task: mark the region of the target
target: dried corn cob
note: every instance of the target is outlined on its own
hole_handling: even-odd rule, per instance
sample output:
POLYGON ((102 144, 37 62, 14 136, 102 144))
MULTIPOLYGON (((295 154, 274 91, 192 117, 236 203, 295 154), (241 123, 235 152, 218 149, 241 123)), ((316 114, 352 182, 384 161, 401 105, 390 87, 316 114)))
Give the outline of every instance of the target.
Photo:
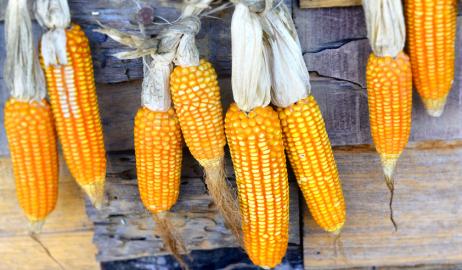
POLYGON ((257 107, 247 114, 239 109, 236 104, 232 104, 226 115, 226 133, 236 174, 244 239, 244 246, 252 262, 263 267, 271 268, 279 264, 285 254, 288 242, 289 216, 289 191, 285 156, 281 130, 276 112, 270 107, 257 107))
POLYGON ((182 151, 182 140, 180 128, 178 120, 173 109, 171 109, 166 112, 154 112, 145 107, 139 109, 135 119, 135 131, 134 133, 138 184, 142 201, 148 210, 153 213, 158 213, 169 210, 176 202, 179 194, 181 173, 182 151))
POLYGON ((84 33, 78 25, 73 24, 70 29, 66 29, 67 47, 67 65, 51 65, 44 67, 49 91, 50 100, 60 141, 62 146, 64 157, 72 175, 88 195, 95 206, 99 207, 103 201, 106 169, 106 160, 101 122, 99 112, 93 73, 93 68, 89 43, 84 33))
POLYGON ((12 98, 6 103, 5 110, 5 127, 7 135, 13 164, 13 168, 16 184, 16 191, 20 206, 24 211, 31 224, 31 229, 37 233, 40 229, 47 215, 52 212, 56 205, 58 192, 58 156, 57 151, 56 138, 51 110, 48 104, 45 100, 40 101, 26 102, 12 98))
MULTIPOLYGON (((390 57, 381 57, 371 54, 367 66, 367 86, 369 109, 371 132, 375 147, 380 156, 387 184, 393 195, 394 183, 392 176, 398 159, 408 142, 411 128, 412 96, 412 82, 411 65, 408 57, 402 51, 396 58, 390 57)), ((396 225, 392 218, 392 222, 396 225)))
POLYGON ((224 174, 224 147, 226 143, 223 124, 222 108, 220 96, 220 91, 215 71, 211 64, 205 60, 201 60, 199 66, 183 67, 180 66, 176 67, 171 75, 170 82, 173 103, 180 122, 181 129, 186 143, 192 154, 205 169, 208 190, 219 210, 225 219, 226 222, 236 237, 240 236, 240 221, 238 215, 238 207, 224 174))
POLYGON ((320 110, 314 97, 311 95, 286 108, 279 108, 278 111, 283 133, 284 141, 288 156, 298 182, 314 220, 325 230, 331 232, 339 232, 343 226, 346 216, 344 199, 336 164, 320 110))
POLYGON ((30 223, 31 238, 38 239, 34 234, 39 233, 46 217, 55 207, 57 201, 58 185, 58 159, 56 135, 50 107, 45 99, 46 93, 45 84, 33 43, 32 24, 26 0, 9 1, 5 15, 5 34, 6 52, 4 80, 11 93, 10 99, 6 102, 4 110, 5 115, 5 128, 11 156, 18 200, 30 223))
POLYGON ((405 3, 407 24, 408 44, 412 66, 412 71, 417 91, 422 99, 428 114, 435 117, 439 117, 443 113, 447 97, 454 81, 455 57, 455 50, 457 14, 457 0, 406 0, 405 3))
POLYGON ((369 58, 366 75, 371 133, 377 151, 380 155, 386 183, 391 193, 390 202, 390 218, 396 230, 397 226, 394 220, 392 207, 394 188, 393 173, 398 159, 407 144, 410 133, 411 125, 412 99, 412 81, 411 66, 408 56, 402 52, 405 41, 405 26, 401 0, 364 0, 364 6, 369 38, 373 52, 369 58), (389 21, 388 18, 396 18, 389 21))
POLYGON ((278 107, 278 113, 282 128, 285 147, 299 186, 302 191, 314 220, 325 230, 339 234, 345 222, 346 212, 342 189, 336 165, 322 115, 315 99, 310 94, 311 85, 309 79, 309 74, 304 61, 298 37, 289 9, 282 3, 275 8, 265 13, 264 18, 267 22, 269 35, 277 37, 268 42, 273 54, 271 66, 273 78, 272 103, 278 107), (289 80, 283 72, 289 72, 289 80))

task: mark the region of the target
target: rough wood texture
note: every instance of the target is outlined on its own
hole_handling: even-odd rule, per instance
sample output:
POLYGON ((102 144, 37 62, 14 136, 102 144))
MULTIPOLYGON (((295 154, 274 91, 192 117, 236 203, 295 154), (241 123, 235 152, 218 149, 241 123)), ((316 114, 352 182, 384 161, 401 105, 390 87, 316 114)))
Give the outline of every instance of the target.
MULTIPOLYGON (((462 207, 462 141, 443 143, 428 143, 414 144, 405 151, 397 166, 395 200, 394 204, 395 216, 399 226, 399 231, 395 233, 388 217, 388 204, 389 194, 384 182, 377 154, 370 147, 354 148, 345 147, 336 149, 335 153, 343 183, 347 205, 348 218, 340 239, 343 248, 334 249, 333 238, 320 230, 305 209, 303 221, 304 225, 303 239, 305 269, 330 269, 372 266, 439 264, 456 264, 462 262, 462 207)), ((446 269, 441 267, 435 269, 446 269)))
MULTIPOLYGON (((90 269, 98 269, 98 263, 93 259, 96 253, 95 247, 92 243, 93 231, 93 224, 89 221, 85 211, 85 206, 83 196, 78 187, 65 168, 61 165, 61 172, 58 204, 56 209, 48 218, 43 231, 39 238, 57 260, 67 269, 85 270, 90 269)), ((7 158, 0 158, 0 252, 1 256, 0 269, 60 269, 54 261, 50 259, 41 247, 27 235, 27 221, 17 203, 14 182, 11 167, 11 160, 7 158)))
POLYGON ((361 0, 300 0, 300 7, 303 8, 320 8, 333 7, 337 7, 354 6, 361 5, 361 0))
MULTIPOLYGON (((88 208, 89 217, 95 224, 95 236, 94 241, 99 251, 96 259, 103 262, 166 254, 163 243, 155 233, 155 225, 150 215, 140 202, 136 179, 135 163, 133 154, 114 154, 110 156, 108 176, 106 186, 107 202, 100 212, 95 212, 92 208, 88 208)), ((172 221, 181 234, 190 250, 203 250, 227 247, 236 247, 235 239, 224 226, 224 221, 217 211, 207 192, 202 178, 203 174, 202 170, 187 152, 184 162, 180 199, 173 209, 172 221)), ((294 182, 291 186, 291 202, 290 209, 291 213, 290 244, 300 245, 299 225, 298 193, 294 182)), ((233 172, 228 158, 227 175, 233 178, 233 172)))

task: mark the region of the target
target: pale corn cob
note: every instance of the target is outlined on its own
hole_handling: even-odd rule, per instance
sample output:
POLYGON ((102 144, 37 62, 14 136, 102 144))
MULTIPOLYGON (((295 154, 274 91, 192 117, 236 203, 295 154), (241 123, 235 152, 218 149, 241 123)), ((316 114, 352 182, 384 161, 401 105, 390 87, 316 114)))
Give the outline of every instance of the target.
POLYGON ((236 174, 244 240, 244 246, 250 258, 254 264, 270 269, 280 263, 285 254, 288 243, 289 215, 289 193, 288 180, 282 135, 277 113, 270 107, 257 107, 247 114, 239 109, 236 104, 232 104, 226 115, 226 133, 236 174))
POLYGON ((106 169, 106 160, 102 127, 100 119, 93 72, 93 68, 89 43, 84 33, 78 25, 73 24, 70 28, 66 30, 68 64, 44 67, 52 109, 65 160, 72 175, 89 196, 94 205, 99 207, 103 201, 106 169))
POLYGON ((344 198, 337 168, 328 136, 325 127, 324 121, 316 100, 311 95, 306 98, 300 100, 296 103, 286 108, 279 108, 278 111, 282 129, 285 147, 299 186, 302 191, 311 213, 315 221, 325 230, 330 232, 339 233, 344 224, 346 215, 344 198))

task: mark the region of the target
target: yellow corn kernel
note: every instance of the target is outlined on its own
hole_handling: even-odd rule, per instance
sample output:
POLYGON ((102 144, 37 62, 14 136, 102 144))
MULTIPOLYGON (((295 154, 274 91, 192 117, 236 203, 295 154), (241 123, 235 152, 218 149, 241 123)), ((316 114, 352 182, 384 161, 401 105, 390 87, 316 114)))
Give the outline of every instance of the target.
POLYGON ((48 104, 45 100, 40 101, 26 102, 13 99, 8 100, 5 106, 5 128, 8 139, 16 185, 17 198, 21 207, 24 211, 32 226, 32 230, 38 232, 45 219, 52 211, 55 207, 57 201, 58 191, 58 162, 57 143, 51 110, 48 104))
POLYGON ((179 194, 181 174, 182 150, 182 141, 181 132, 178 120, 173 109, 166 112, 154 112, 143 106, 138 112, 135 118, 135 130, 134 134, 138 185, 142 201, 146 208, 153 213, 158 213, 169 210, 176 202, 179 194))
POLYGON ((91 63, 91 55, 88 40, 79 26, 74 24, 70 29, 66 30, 68 65, 52 66, 45 67, 45 72, 51 105, 56 124, 58 134, 66 162, 72 175, 89 196, 93 203, 98 206, 102 203, 106 170, 106 159, 103 136, 103 132, 100 118, 95 84, 93 74, 93 67, 91 63))
POLYGON ((455 50, 457 15, 457 0, 405 0, 408 44, 412 66, 412 72, 417 90, 422 99, 428 113, 436 117, 440 116, 443 112, 447 97, 454 80, 455 58, 455 50))
POLYGON ((227 113, 225 122, 226 132, 236 176, 244 240, 244 246, 250 258, 254 264, 264 267, 273 267, 280 263, 286 252, 288 241, 289 217, 289 190, 285 156, 281 129, 277 114, 271 107, 257 108, 247 114, 239 109, 236 104, 232 104, 227 113))
POLYGON ((346 214, 344 198, 337 168, 323 118, 318 105, 313 96, 309 96, 286 108, 279 108, 278 111, 283 133, 284 142, 290 162, 292 166, 300 188, 308 205, 310 211, 315 221, 325 230, 331 232, 339 232, 344 225, 346 214))
POLYGON ((390 178, 397 160, 407 144, 411 128, 412 98, 412 80, 411 65, 408 56, 402 52, 396 57, 379 57, 372 54, 370 55, 367 67, 367 86, 369 110, 371 134, 377 151, 381 157, 385 172, 390 178))

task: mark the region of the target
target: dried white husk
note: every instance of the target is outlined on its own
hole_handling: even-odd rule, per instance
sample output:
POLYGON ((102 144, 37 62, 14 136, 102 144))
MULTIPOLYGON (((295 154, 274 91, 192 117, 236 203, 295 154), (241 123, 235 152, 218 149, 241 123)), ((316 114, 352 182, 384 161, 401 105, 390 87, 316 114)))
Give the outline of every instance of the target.
POLYGON ((272 83, 271 102, 278 107, 285 108, 306 97, 310 94, 311 88, 309 74, 304 61, 302 51, 296 30, 290 14, 284 3, 283 3, 265 13, 263 17, 266 33, 268 37, 268 43, 271 49, 272 57, 271 67, 272 83))
POLYGON ((249 112, 257 107, 265 107, 271 102, 271 74, 269 65, 270 61, 270 51, 265 47, 263 39, 263 31, 259 15, 254 13, 245 5, 241 3, 237 3, 233 16, 231 25, 232 45, 232 86, 234 99, 237 105, 242 111, 249 112))
POLYGON ((363 0, 363 6, 365 14, 369 41, 375 55, 382 57, 388 56, 395 57, 403 50, 405 43, 406 36, 405 29, 405 23, 403 13, 403 9, 401 0, 363 0))
POLYGON ((41 52, 43 60, 45 66, 54 65, 66 65, 68 62, 66 48, 66 36, 65 29, 70 27, 71 19, 69 7, 67 0, 36 0, 34 8, 35 8, 35 16, 40 25, 47 30, 43 35, 41 41, 41 52))
POLYGON ((34 47, 31 18, 27 5, 27 0, 10 0, 7 7, 5 17, 6 58, 4 68, 4 79, 7 86, 10 91, 11 96, 18 100, 27 101, 39 101, 46 97, 46 92, 44 76, 39 64, 38 55, 34 47))

